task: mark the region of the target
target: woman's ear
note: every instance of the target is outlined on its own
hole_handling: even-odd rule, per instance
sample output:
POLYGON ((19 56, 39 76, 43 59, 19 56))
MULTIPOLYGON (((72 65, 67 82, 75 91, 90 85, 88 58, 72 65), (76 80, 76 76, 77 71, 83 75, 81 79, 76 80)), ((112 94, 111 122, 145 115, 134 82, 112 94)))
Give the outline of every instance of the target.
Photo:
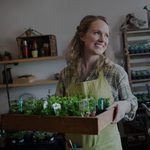
POLYGON ((84 37, 85 33, 84 32, 80 32, 79 35, 81 41, 84 41, 84 37))

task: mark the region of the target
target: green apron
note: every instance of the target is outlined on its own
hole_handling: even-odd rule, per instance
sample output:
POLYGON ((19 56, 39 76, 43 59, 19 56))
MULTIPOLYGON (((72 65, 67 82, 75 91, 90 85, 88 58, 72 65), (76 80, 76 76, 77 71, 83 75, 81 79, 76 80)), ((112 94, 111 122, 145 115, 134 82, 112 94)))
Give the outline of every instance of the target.
MULTIPOLYGON (((101 131, 100 132, 98 135, 90 135, 72 134, 66 134, 66 138, 67 140, 71 140, 72 143, 77 145, 80 148, 76 148, 76 150, 122 150, 120 135, 118 129, 117 124, 110 124, 101 131)), ((76 82, 76 77, 73 77, 70 85, 67 89, 67 92, 68 96, 78 95, 78 94, 86 96, 93 96, 97 99, 100 97, 110 97, 111 101, 112 99, 111 103, 113 103, 113 97, 112 95, 111 88, 103 74, 103 72, 100 72, 98 79, 89 81, 81 82, 76 82)), ((71 150, 73 148, 69 148, 67 145, 66 148, 67 150, 71 150)))

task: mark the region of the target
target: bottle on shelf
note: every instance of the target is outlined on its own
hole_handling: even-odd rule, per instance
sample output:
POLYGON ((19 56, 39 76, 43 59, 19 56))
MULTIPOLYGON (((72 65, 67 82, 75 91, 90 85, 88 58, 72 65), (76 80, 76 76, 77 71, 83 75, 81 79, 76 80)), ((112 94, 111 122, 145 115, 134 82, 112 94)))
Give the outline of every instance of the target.
POLYGON ((27 41, 25 39, 22 44, 22 57, 24 58, 28 58, 29 55, 28 52, 29 54, 28 49, 27 41))
POLYGON ((49 46, 48 43, 44 43, 43 46, 43 48, 45 56, 50 56, 49 50, 49 46))
POLYGON ((34 58, 38 57, 38 53, 37 44, 36 40, 33 40, 32 51, 32 57, 34 58))
POLYGON ((46 56, 45 55, 45 52, 43 48, 43 46, 39 51, 39 55, 37 56, 42 57, 46 56))
POLYGON ((32 49, 33 45, 33 41, 31 40, 29 40, 28 43, 28 48, 29 58, 32 58, 32 51, 33 47, 32 49))

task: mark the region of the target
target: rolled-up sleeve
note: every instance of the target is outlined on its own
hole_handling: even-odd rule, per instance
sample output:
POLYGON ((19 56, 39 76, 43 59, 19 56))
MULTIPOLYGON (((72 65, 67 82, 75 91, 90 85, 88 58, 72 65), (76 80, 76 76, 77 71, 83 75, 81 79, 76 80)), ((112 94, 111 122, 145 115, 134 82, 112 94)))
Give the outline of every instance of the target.
POLYGON ((120 74, 120 77, 118 78, 120 78, 118 86, 118 92, 120 101, 121 100, 128 100, 126 101, 130 102, 131 106, 131 109, 129 113, 126 113, 124 118, 125 120, 129 120, 129 121, 133 120, 136 114, 136 113, 138 106, 137 99, 133 94, 130 87, 127 73, 125 72, 123 68, 119 70, 122 71, 118 74, 120 74))

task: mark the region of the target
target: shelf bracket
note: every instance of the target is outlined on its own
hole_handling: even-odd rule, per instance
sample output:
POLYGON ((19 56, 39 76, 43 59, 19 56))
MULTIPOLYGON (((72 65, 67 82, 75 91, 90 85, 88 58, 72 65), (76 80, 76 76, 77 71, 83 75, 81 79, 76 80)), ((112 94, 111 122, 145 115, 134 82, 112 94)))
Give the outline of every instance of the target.
MULTIPOLYGON (((7 76, 5 77, 6 81, 6 90, 8 101, 8 105, 10 110, 10 96, 9 91, 8 80, 7 76)), ((4 71, 6 75, 7 64, 4 64, 4 71)))

